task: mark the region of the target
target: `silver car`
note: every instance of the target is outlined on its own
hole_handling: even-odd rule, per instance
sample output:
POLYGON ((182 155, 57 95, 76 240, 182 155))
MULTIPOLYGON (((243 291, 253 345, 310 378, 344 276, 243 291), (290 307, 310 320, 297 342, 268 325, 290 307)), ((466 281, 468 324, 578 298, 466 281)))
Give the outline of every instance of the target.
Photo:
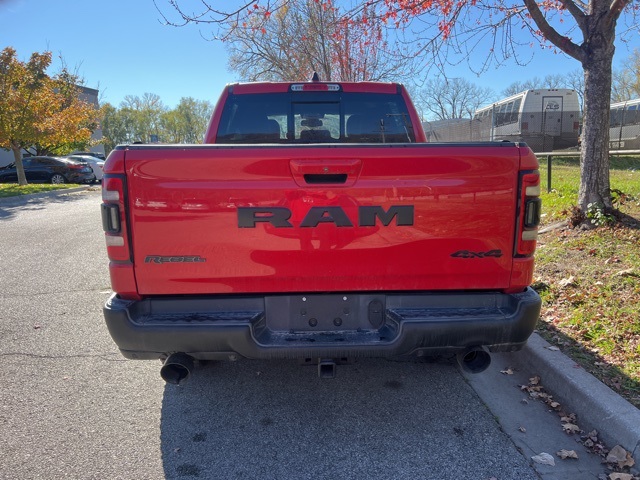
POLYGON ((102 182, 103 176, 103 171, 104 161, 90 155, 70 155, 65 158, 79 162, 87 163, 91 168, 96 178, 96 182, 102 182))

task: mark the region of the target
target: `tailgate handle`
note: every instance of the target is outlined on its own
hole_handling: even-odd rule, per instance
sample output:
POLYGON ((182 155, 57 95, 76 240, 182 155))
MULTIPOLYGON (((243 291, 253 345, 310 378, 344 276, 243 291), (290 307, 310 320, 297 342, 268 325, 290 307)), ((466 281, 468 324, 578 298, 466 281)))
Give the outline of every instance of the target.
POLYGON ((329 173, 327 174, 304 174, 303 177, 306 183, 311 185, 316 184, 342 184, 346 183, 348 176, 347 174, 335 174, 329 173))
POLYGON ((334 160, 332 159, 320 160, 295 159, 290 161, 290 166, 292 175, 297 184, 301 186, 316 185, 331 185, 352 186, 358 178, 362 167, 362 163, 360 159, 354 159, 334 160))

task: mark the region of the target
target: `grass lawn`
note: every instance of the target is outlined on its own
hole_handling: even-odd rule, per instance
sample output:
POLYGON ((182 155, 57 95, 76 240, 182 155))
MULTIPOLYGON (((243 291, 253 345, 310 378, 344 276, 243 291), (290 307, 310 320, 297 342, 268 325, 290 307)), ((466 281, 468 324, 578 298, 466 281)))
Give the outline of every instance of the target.
POLYGON ((25 186, 9 183, 0 183, 0 198, 12 197, 17 196, 36 193, 47 192, 57 190, 79 187, 81 185, 73 184, 64 184, 60 185, 44 184, 30 184, 25 186))
POLYGON ((553 160, 552 179, 552 191, 547 193, 545 162, 541 160, 543 212, 543 221, 536 258, 535 287, 541 295, 543 302, 539 331, 549 341, 560 347, 562 351, 640 409, 640 158, 612 158, 611 189, 617 191, 618 207, 621 213, 615 223, 594 229, 571 228, 557 223, 571 218, 572 206, 576 205, 579 183, 579 165, 577 160, 557 157, 553 160), (551 225, 556 227, 549 229, 543 227, 551 225))

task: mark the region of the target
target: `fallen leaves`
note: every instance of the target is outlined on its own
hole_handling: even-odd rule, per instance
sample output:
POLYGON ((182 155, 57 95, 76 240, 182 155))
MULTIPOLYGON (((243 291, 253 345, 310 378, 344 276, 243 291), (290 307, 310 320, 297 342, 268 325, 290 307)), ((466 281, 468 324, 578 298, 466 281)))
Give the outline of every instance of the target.
POLYGON ((531 398, 536 399, 542 400, 550 407, 555 410, 559 410, 561 408, 561 404, 553 399, 553 397, 546 392, 544 388, 540 383, 540 376, 535 376, 529 379, 529 385, 521 385, 520 389, 527 392, 531 398))
POLYGON ((622 270, 615 273, 616 276, 621 277, 635 277, 639 276, 639 274, 635 272, 635 268, 631 268, 623 270, 622 270))
MULTIPOLYGON (((542 385, 540 375, 529 378, 529 384, 519 386, 521 390, 527 392, 531 398, 543 401, 558 413, 563 431, 569 435, 574 435, 584 433, 577 422, 577 417, 575 413, 566 413, 562 411, 562 406, 547 393, 542 385)), ((621 470, 634 465, 634 461, 632 455, 618 445, 609 452, 603 444, 599 439, 597 430, 593 430, 584 436, 580 437, 581 442, 589 452, 602 457, 611 469, 621 470)), ((535 456, 531 457, 534 462, 551 466, 555 466, 554 458, 545 451, 535 456)), ((562 460, 579 459, 578 454, 575 450, 561 449, 555 455, 562 460)), ((526 433, 525 427, 518 427, 519 432, 526 433)), ((627 477, 616 477, 620 480, 625 480, 627 477)), ((526 399, 522 402, 527 403, 526 399)), ((634 477, 629 477, 630 480, 634 477)))
POLYGON ((535 463, 552 466, 555 466, 555 462, 553 456, 545 452, 543 452, 539 454, 531 457, 531 458, 535 463))
POLYGON ((622 387, 622 379, 619 377, 612 377, 614 378, 609 378, 605 383, 610 387, 616 389, 614 390, 620 391, 622 387))
MULTIPOLYGON (((640 377, 635 367, 640 359, 640 337, 637 330, 638 323, 637 308, 640 303, 640 232, 637 228, 640 210, 636 208, 633 213, 637 225, 630 229, 622 225, 613 229, 549 231, 544 237, 545 248, 538 251, 535 283, 543 300, 540 329, 544 337, 615 391, 640 408, 640 377)), ((575 416, 567 415, 562 406, 554 410, 560 414, 562 429, 571 440, 579 440, 588 452, 606 460, 609 470, 600 478, 611 480, 630 480, 635 477, 628 472, 630 467, 625 465, 633 460, 628 452, 605 445, 597 431, 589 431, 575 416)), ((520 387, 527 399, 522 401, 542 400, 550 406, 555 400, 544 396, 539 378, 535 383, 520 387)), ((563 461, 556 452, 563 448, 571 451, 571 445, 560 444, 540 449, 554 454, 557 464, 563 461)), ((586 454, 582 448, 575 448, 581 460, 586 454)), ((576 462, 567 457, 566 462, 576 462)))
POLYGON ((573 434, 580 433, 581 431, 580 427, 574 424, 570 423, 566 423, 562 425, 563 430, 567 433, 569 434, 573 434))
POLYGON ((585 436, 581 437, 582 442, 585 447, 592 453, 596 455, 604 456, 608 451, 602 442, 601 443, 598 437, 598 432, 595 430, 593 430, 585 436))
POLYGON ((605 265, 608 265, 612 263, 621 263, 621 259, 617 256, 613 256, 605 260, 605 265))
POLYGON ((575 278, 572 274, 570 277, 562 279, 558 282, 559 287, 561 288, 576 287, 577 285, 575 278))
POLYGON ((632 453, 627 452, 624 448, 618 445, 611 449, 605 460, 607 463, 616 465, 620 468, 631 467, 636 464, 631 454, 632 453))
POLYGON ((579 361, 583 367, 633 404, 640 407, 639 373, 635 366, 640 359, 640 349, 637 341, 637 310, 633 308, 640 303, 640 237, 637 228, 627 228, 622 225, 618 228, 587 231, 568 230, 563 233, 554 231, 545 236, 545 249, 540 251, 537 257, 535 285, 547 287, 539 291, 543 301, 540 329, 547 340, 554 335, 564 343, 552 341, 567 355, 579 361), (616 376, 622 377, 622 381, 617 381, 616 376))
POLYGON ((560 458, 564 460, 567 459, 578 459, 578 456, 576 451, 572 450, 568 450, 562 449, 555 454, 560 458))
POLYGON ((609 480, 634 480, 634 476, 630 474, 617 472, 616 472, 609 474, 609 480))

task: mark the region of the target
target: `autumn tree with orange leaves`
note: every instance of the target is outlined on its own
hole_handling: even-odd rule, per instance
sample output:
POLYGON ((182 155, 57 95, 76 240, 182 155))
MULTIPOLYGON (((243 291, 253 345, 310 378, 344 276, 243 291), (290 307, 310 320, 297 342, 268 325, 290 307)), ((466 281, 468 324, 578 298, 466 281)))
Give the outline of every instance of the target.
POLYGON ((33 53, 27 62, 20 61, 14 49, 8 46, 0 54, 0 147, 13 151, 19 185, 27 185, 22 160, 21 150, 36 146, 40 153, 52 153, 57 149, 67 147, 70 151, 75 147, 87 145, 98 120, 98 112, 96 107, 80 99, 79 90, 75 84, 77 78, 64 69, 61 73, 51 78, 46 72, 51 63, 51 52, 33 53))
MULTIPOLYGON (((581 144, 581 181, 578 201, 581 211, 586 212, 589 204, 596 204, 607 210, 612 209, 609 175, 609 103, 612 81, 612 63, 617 32, 623 35, 638 35, 640 28, 636 20, 640 5, 629 0, 370 0, 363 2, 355 2, 344 18, 353 25, 395 30, 399 39, 398 50, 402 47, 406 55, 420 57, 424 64, 443 69, 448 65, 466 61, 471 71, 479 75, 492 65, 499 65, 509 61, 522 65, 527 63, 534 44, 553 50, 579 62, 584 74, 584 111, 581 144)), ((190 4, 192 15, 180 7, 181 0, 170 0, 170 4, 180 16, 176 24, 196 22, 221 25, 240 24, 249 20, 267 23, 277 10, 302 0, 248 0, 231 2, 217 0, 201 1, 199 12, 190 4)), ((335 0, 312 0, 321 5, 334 5, 335 0)))

